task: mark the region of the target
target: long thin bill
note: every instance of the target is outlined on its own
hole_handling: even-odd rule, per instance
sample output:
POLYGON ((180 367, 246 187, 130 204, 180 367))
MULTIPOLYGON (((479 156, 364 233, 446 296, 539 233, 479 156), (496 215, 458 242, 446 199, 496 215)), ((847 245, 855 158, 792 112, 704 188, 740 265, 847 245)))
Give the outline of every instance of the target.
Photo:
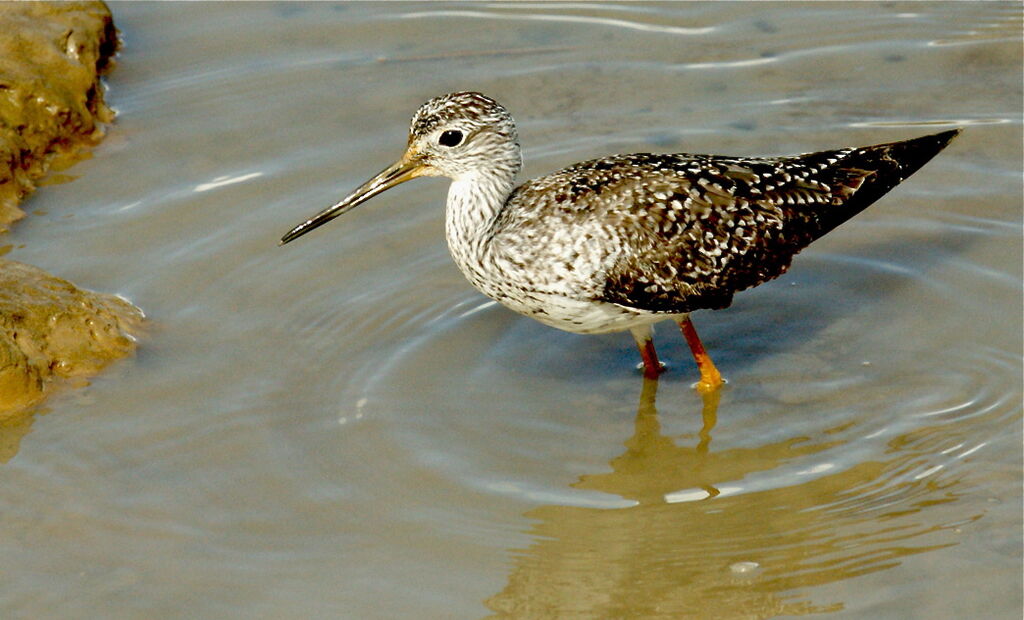
POLYGON ((391 188, 415 177, 420 165, 417 161, 403 158, 382 171, 356 189, 342 200, 295 227, 282 237, 279 245, 283 245, 339 216, 375 196, 391 188))

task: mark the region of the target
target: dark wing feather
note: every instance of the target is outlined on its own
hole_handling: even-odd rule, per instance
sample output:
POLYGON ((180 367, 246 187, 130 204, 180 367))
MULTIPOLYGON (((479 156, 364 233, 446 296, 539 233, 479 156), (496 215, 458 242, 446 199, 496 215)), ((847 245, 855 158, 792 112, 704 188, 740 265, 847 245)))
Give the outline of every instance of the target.
POLYGON ((878 199, 938 153, 960 131, 956 130, 903 142, 808 154, 794 157, 762 159, 691 155, 632 155, 585 163, 566 170, 576 175, 575 192, 623 191, 622 183, 587 183, 598 166, 635 167, 634 173, 619 176, 644 179, 630 186, 634 208, 611 213, 624 244, 606 279, 598 300, 649 311, 673 313, 729 306, 733 294, 777 277, 787 270, 795 254, 878 199))

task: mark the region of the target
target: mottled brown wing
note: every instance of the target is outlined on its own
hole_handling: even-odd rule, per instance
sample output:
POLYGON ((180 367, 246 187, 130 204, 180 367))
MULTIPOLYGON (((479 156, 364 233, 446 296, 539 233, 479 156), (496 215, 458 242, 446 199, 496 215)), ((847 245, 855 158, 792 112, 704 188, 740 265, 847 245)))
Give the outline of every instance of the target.
MULTIPOLYGON (((747 159, 679 154, 628 156, 629 163, 646 171, 644 182, 632 187, 633 208, 622 213, 617 224, 624 243, 597 299, 632 308, 658 312, 674 313, 729 306, 733 294, 777 277, 787 270, 795 254, 875 201, 937 154, 959 131, 952 131, 903 142, 772 159, 747 159)), ((614 187, 590 187, 580 182, 585 191, 613 191, 614 187)))

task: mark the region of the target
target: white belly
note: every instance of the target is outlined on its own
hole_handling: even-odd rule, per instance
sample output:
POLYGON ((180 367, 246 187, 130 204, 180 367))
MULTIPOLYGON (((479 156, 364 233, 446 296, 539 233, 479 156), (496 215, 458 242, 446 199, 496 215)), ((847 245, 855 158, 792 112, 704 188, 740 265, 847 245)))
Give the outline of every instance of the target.
POLYGON ((671 314, 643 312, 629 309, 613 304, 603 302, 581 301, 557 295, 543 294, 533 294, 523 299, 495 298, 501 303, 512 310, 535 319, 549 326, 575 333, 594 334, 624 331, 640 325, 652 324, 675 316, 671 314))

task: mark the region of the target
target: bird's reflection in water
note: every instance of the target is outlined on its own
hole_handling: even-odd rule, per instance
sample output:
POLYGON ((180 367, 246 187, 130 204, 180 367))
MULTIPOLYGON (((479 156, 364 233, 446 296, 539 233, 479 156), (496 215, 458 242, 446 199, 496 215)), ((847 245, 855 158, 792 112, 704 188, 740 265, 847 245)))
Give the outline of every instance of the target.
POLYGON ((750 448, 711 449, 719 394, 704 396, 702 424, 696 445, 682 445, 662 432, 655 406, 657 380, 644 380, 633 435, 625 442, 626 451, 610 461, 611 472, 581 476, 574 488, 609 493, 630 500, 630 506, 616 509, 558 505, 539 506, 525 514, 534 522, 530 533, 535 542, 527 549, 514 550, 515 564, 505 589, 484 602, 499 618, 764 618, 841 610, 842 601, 814 604, 801 589, 895 566, 899 557, 955 544, 911 545, 907 539, 950 527, 931 525, 909 517, 927 505, 956 500, 949 488, 941 492, 941 499, 909 482, 892 483, 892 472, 904 468, 912 453, 887 463, 863 462, 832 474, 786 479, 786 483, 758 489, 750 480, 801 458, 821 462, 824 451, 842 447, 841 440, 811 441, 803 436, 750 448), (895 491, 906 501, 880 503, 880 496, 895 491))
POLYGON ((665 495, 690 487, 697 492, 703 491, 705 497, 718 496, 719 492, 705 470, 711 439, 711 433, 717 421, 717 411, 721 392, 717 390, 703 395, 702 426, 698 434, 699 442, 696 447, 677 446, 673 439, 662 434, 655 403, 658 381, 654 379, 644 379, 632 437, 625 442, 626 452, 611 461, 612 473, 586 475, 572 486, 576 488, 600 491, 633 500, 642 505, 665 503, 665 495))

